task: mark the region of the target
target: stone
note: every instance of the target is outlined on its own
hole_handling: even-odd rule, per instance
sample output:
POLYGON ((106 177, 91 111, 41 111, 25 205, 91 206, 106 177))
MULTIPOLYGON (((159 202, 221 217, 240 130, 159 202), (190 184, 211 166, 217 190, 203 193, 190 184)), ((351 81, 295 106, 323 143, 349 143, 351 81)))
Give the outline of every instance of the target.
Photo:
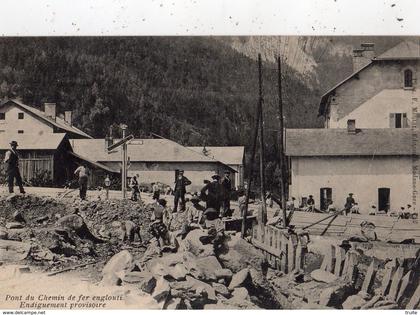
POLYGON ((229 285, 229 289, 232 290, 235 288, 242 286, 249 276, 249 270, 250 269, 246 268, 233 275, 232 279, 229 285))
POLYGON ((420 306, 420 285, 418 285, 414 293, 406 306, 406 309, 413 310, 418 309, 420 306))
POLYGON ((338 279, 335 275, 330 272, 323 270, 319 269, 315 269, 317 270, 312 271, 310 275, 312 279, 319 282, 330 283, 331 283, 337 280, 338 279))
POLYGON ((320 268, 322 270, 327 271, 331 273, 334 272, 335 262, 335 246, 333 245, 329 245, 326 250, 323 261, 320 268))
POLYGON ((146 271, 132 271, 127 273, 126 273, 123 279, 122 278, 123 282, 135 284, 133 283, 139 283, 141 282, 148 277, 152 275, 150 272, 146 271))
POLYGON ((366 300, 361 297, 360 295, 356 294, 357 295, 352 295, 347 298, 343 303, 342 305, 343 309, 360 309, 365 303, 366 305, 366 300))
POLYGON ((35 260, 39 260, 37 261, 43 260, 50 261, 54 260, 56 256, 48 249, 44 248, 39 249, 35 250, 33 247, 31 251, 31 257, 35 260))
POLYGON ((152 293, 152 297, 157 301, 160 301, 167 298, 169 296, 170 292, 171 288, 170 290, 169 282, 166 280, 165 280, 162 276, 158 278, 156 282, 156 285, 152 293))
POLYGON ((5 227, 8 229, 20 229, 24 227, 25 226, 21 223, 17 222, 9 222, 7 223, 6 223, 5 227))
POLYGON ((45 215, 46 216, 42 216, 35 219, 35 222, 40 223, 42 223, 49 220, 49 216, 45 215))
POLYGON ((399 265, 398 260, 394 259, 385 264, 384 269, 385 271, 383 276, 381 285, 380 289, 380 293, 382 296, 386 296, 388 294, 393 275, 396 269, 397 269, 399 265))
POLYGON ((77 231, 80 230, 86 226, 82 217, 76 214, 70 214, 72 215, 68 215, 64 216, 57 221, 57 226, 60 226, 66 229, 77 231))
POLYGON ((250 266, 261 271, 263 263, 265 259, 263 254, 251 244, 241 238, 239 234, 237 234, 226 238, 223 244, 223 247, 220 252, 218 256, 219 260, 224 267, 229 269, 234 272, 238 272, 241 270, 250 266))
POLYGON ((392 301, 396 301, 399 288, 400 288, 400 283, 403 276, 404 270, 404 268, 402 267, 398 267, 398 268, 393 275, 391 284, 387 298, 392 301))
POLYGON ((127 272, 133 271, 134 265, 133 257, 128 250, 124 250, 116 254, 107 262, 102 271, 103 275, 115 273, 116 274, 121 278, 125 278, 124 277, 127 272))
POLYGON ((156 278, 151 274, 150 274, 144 278, 141 282, 139 286, 142 291, 150 294, 152 293, 156 286, 157 282, 156 278))
POLYGON ((25 223, 26 223, 26 221, 21 212, 22 211, 16 210, 13 214, 13 218, 16 222, 25 223))
POLYGON ((193 254, 198 257, 203 257, 214 256, 214 248, 213 244, 203 244, 200 240, 200 238, 206 237, 209 235, 205 230, 197 229, 188 233, 184 240, 181 241, 180 246, 180 251, 189 252, 193 254))
POLYGON ((362 305, 360 309, 369 309, 373 307, 376 303, 384 299, 383 298, 381 295, 375 295, 371 300, 367 302, 363 305, 362 305))
POLYGON ((196 278, 206 281, 216 281, 217 279, 216 274, 215 276, 215 271, 219 269, 223 269, 219 262, 215 256, 207 256, 209 257, 197 258, 195 261, 195 267, 198 272, 194 273, 193 274, 190 268, 189 272, 196 278))
POLYGON ((218 283, 212 283, 213 288, 214 288, 216 293, 220 294, 225 297, 230 297, 231 295, 229 290, 225 285, 218 283))
POLYGON ((232 298, 231 296, 230 300, 237 301, 249 300, 249 293, 247 289, 243 287, 239 287, 241 288, 235 288, 232 293, 232 298))
POLYGON ((185 296, 191 299, 197 299, 201 297, 197 291, 205 293, 205 301, 211 301, 215 302, 217 300, 216 296, 216 292, 214 288, 210 285, 202 281, 196 279, 188 275, 187 275, 185 281, 178 281, 170 283, 171 288, 181 292, 181 296, 185 296))
POLYGON ((19 229, 14 229, 8 230, 8 239, 13 240, 21 241, 24 240, 29 240, 29 239, 34 237, 34 235, 33 231, 29 228, 21 228, 19 229))
POLYGON ((156 260, 151 260, 147 265, 148 270, 154 275, 159 276, 165 276, 169 275, 169 267, 160 259, 154 259, 156 260))
POLYGON ((373 259, 366 273, 364 281, 361 289, 363 292, 370 293, 372 292, 372 286, 373 286, 377 270, 378 270, 379 265, 380 261, 374 258, 373 259))
POLYGON ((328 306, 337 308, 341 307, 342 303, 347 299, 347 297, 354 293, 354 289, 352 285, 348 283, 343 283, 345 284, 341 284, 326 288, 321 292, 320 297, 319 304, 324 306, 328 306))
POLYGON ((405 291, 409 291, 408 288, 412 282, 413 278, 412 280, 413 271, 409 270, 403 278, 402 278, 400 287, 396 300, 397 303, 400 304, 408 292, 405 291))
POLYGON ((346 252, 343 248, 339 246, 335 246, 335 258, 334 275, 338 277, 342 276, 341 275, 345 259, 346 252))
POLYGON ((164 309, 170 310, 174 310, 181 309, 182 307, 182 299, 180 298, 170 298, 165 304, 164 309))
POLYGON ((178 264, 173 267, 169 269, 169 275, 173 278, 178 281, 180 280, 184 280, 188 272, 186 268, 183 264, 178 264))
POLYGON ((114 273, 106 273, 102 278, 100 285, 105 286, 120 286, 122 282, 121 278, 114 273))
POLYGON ((215 275, 217 279, 231 279, 233 275, 233 273, 230 269, 224 268, 222 269, 216 269, 214 272, 215 275))
POLYGON ((0 227, 0 239, 3 240, 7 240, 8 238, 8 233, 7 229, 0 227))
POLYGON ((22 260, 26 258, 29 254, 31 247, 32 246, 28 243, 21 242, 17 241, 5 240, 0 240, 0 257, 1 261, 10 261, 14 262, 22 260))

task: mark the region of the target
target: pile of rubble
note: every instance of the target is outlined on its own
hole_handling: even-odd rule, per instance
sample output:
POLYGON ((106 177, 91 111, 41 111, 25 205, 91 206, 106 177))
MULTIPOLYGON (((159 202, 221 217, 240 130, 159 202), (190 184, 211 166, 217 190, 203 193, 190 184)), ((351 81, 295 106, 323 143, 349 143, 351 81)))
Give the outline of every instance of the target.
POLYGON ((44 267, 44 270, 57 270, 73 265, 105 260, 126 246, 137 247, 138 252, 144 251, 141 241, 150 239, 147 229, 151 212, 137 203, 122 200, 112 201, 81 201, 77 199, 58 199, 28 195, 11 195, 0 197, 0 250, 2 261, 13 262, 25 260, 29 263, 44 267), (137 232, 134 236, 132 232, 137 232))
POLYGON ((173 309, 234 309, 281 308, 280 302, 276 297, 275 291, 264 275, 264 257, 251 245, 234 233, 226 234, 222 247, 215 249, 214 244, 205 241, 208 237, 208 229, 196 229, 189 232, 184 239, 178 235, 177 240, 179 245, 176 252, 159 254, 159 250, 157 242, 153 238, 141 259, 135 259, 128 250, 121 251, 110 259, 102 270, 103 278, 101 284, 107 286, 113 286, 117 285, 130 286, 138 295, 137 306, 142 308, 173 309))

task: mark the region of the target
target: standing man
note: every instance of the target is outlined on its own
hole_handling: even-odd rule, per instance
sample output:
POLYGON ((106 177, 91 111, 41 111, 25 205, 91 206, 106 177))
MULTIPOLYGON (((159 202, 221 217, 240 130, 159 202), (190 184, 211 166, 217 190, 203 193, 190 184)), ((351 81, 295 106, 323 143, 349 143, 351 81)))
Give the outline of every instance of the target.
POLYGON ((309 199, 307 201, 307 211, 310 212, 314 212, 315 208, 315 202, 313 198, 313 195, 309 195, 309 199))
POLYGON ((216 210, 219 216, 220 214, 220 209, 222 204, 223 196, 223 187, 220 183, 220 177, 218 174, 214 174, 211 178, 212 178, 212 182, 208 182, 201 190, 201 198, 205 200, 206 202, 206 209, 211 208, 216 210))
POLYGON ((227 169, 224 174, 224 177, 222 181, 223 193, 223 212, 222 216, 231 216, 230 204, 230 200, 232 188, 232 185, 230 177, 230 173, 227 169))
POLYGON ((86 200, 86 195, 88 183, 88 179, 89 171, 86 166, 82 164, 75 170, 74 174, 78 176, 79 178, 79 186, 80 196, 81 200, 86 200))
POLYGON ((346 202, 344 206, 345 210, 345 214, 347 215, 350 211, 354 205, 355 203, 355 201, 353 197, 353 193, 349 193, 349 195, 346 199, 346 202))
POLYGON ((177 211, 179 201, 181 198, 181 210, 184 211, 185 209, 185 200, 186 186, 190 185, 191 181, 187 178, 184 175, 184 171, 180 169, 177 177, 175 181, 174 192, 174 207, 173 212, 176 213, 177 211))
POLYGON ((14 187, 14 179, 16 179, 16 183, 19 187, 20 191, 20 193, 25 194, 25 191, 23 187, 22 180, 19 169, 19 157, 17 152, 17 148, 18 144, 16 141, 11 141, 10 144, 11 148, 6 152, 4 161, 6 164, 6 170, 7 174, 8 182, 9 193, 13 193, 14 187))
POLYGON ((132 194, 131 199, 133 201, 137 201, 140 199, 141 201, 141 198, 137 198, 140 197, 139 182, 138 183, 139 174, 137 174, 132 177, 130 182, 130 186, 132 190, 132 194))

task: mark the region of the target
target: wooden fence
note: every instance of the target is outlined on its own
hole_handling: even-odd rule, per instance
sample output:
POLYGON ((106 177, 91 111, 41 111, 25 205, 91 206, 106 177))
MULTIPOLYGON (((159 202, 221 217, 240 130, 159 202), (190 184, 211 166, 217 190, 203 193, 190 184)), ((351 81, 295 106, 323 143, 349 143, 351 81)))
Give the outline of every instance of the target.
POLYGON ((307 245, 309 241, 309 234, 305 233, 300 235, 290 234, 276 227, 268 225, 264 226, 260 225, 254 225, 252 229, 251 241, 253 245, 262 251, 271 267, 278 269, 285 273, 289 273, 296 269, 303 269, 304 256, 307 252, 307 245))

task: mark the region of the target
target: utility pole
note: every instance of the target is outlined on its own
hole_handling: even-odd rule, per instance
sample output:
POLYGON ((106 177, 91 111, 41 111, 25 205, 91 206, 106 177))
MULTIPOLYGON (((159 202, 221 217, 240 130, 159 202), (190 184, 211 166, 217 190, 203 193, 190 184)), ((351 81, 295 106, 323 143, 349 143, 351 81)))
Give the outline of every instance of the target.
MULTIPOLYGON (((261 112, 260 102, 258 102, 256 107, 255 122, 253 141, 251 152, 251 156, 248 175, 248 184, 246 194, 245 207, 242 214, 243 217, 242 222, 241 233, 241 237, 244 238, 246 231, 246 218, 248 210, 248 207, 250 196, 252 181, 253 172, 256 150, 257 143, 258 137, 259 125, 261 116, 260 112, 261 112)), ((260 54, 258 56, 259 64, 260 66, 260 58, 261 58, 260 54)))
POLYGON ((285 179, 286 173, 284 153, 284 121, 283 110, 282 91, 281 62, 281 58, 279 54, 278 59, 278 84, 279 104, 278 109, 279 131, 279 163, 281 174, 280 183, 281 201, 282 213, 283 227, 286 228, 287 226, 286 217, 286 190, 285 185, 287 181, 285 179))
POLYGON ((260 180, 261 200, 262 204, 261 205, 261 215, 260 217, 262 222, 261 223, 265 225, 267 221, 267 214, 265 194, 266 193, 265 188, 265 172, 264 149, 264 132, 263 113, 262 109, 263 101, 262 78, 262 67, 261 56, 260 54, 258 59, 259 73, 259 111, 260 117, 259 132, 260 162, 260 180))
MULTIPOLYGON (((126 184, 127 178, 127 143, 125 142, 122 146, 122 170, 121 174, 122 178, 122 198, 126 200, 126 192, 127 182, 126 184)), ((123 140, 126 136, 126 130, 128 126, 124 124, 120 124, 120 128, 122 129, 122 138, 123 140)))

